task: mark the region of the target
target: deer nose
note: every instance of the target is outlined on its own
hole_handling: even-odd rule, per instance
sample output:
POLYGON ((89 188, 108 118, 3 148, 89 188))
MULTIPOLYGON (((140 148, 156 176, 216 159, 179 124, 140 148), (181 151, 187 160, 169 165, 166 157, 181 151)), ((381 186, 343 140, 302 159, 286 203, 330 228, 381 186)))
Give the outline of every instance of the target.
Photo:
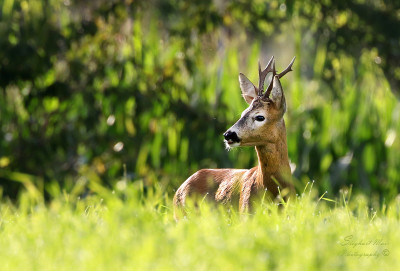
POLYGON ((224 133, 224 137, 226 141, 230 144, 236 142, 240 142, 240 140, 236 133, 237 132, 233 132, 228 130, 228 131, 224 133))

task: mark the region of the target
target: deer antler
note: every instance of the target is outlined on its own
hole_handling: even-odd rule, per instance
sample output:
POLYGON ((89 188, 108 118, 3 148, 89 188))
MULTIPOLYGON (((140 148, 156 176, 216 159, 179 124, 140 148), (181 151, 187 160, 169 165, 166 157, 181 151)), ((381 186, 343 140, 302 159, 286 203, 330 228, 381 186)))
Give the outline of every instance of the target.
MULTIPOLYGON (((286 69, 281 72, 282 73, 277 74, 278 78, 278 79, 282 78, 285 74, 291 71, 292 71, 292 66, 294 62, 296 57, 294 57, 286 69)), ((268 99, 273 86, 273 78, 272 78, 268 87, 264 95, 263 94, 263 99, 268 99)), ((276 75, 275 66, 274 64, 273 66, 273 76, 275 76, 276 75)))
POLYGON ((272 56, 268 63, 266 67, 262 72, 260 62, 258 62, 259 74, 259 81, 258 96, 262 96, 264 89, 264 83, 266 75, 270 72, 274 70, 275 64, 274 60, 274 56, 272 56))

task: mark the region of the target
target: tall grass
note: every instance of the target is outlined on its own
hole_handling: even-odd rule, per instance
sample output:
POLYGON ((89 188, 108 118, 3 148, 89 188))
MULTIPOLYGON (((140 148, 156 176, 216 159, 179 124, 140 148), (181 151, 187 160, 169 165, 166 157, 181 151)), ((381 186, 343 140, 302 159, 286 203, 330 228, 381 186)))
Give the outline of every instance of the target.
POLYGON ((190 211, 187 218, 175 223, 172 213, 171 198, 159 188, 144 190, 142 186, 135 184, 117 186, 114 190, 99 189, 98 194, 80 198, 67 193, 61 194, 47 205, 27 194, 22 195, 27 198, 15 204, 3 200, 0 209, 0 270, 284 270, 386 270, 400 264, 400 231, 400 201, 396 199, 377 210, 371 209, 363 195, 351 196, 351 191, 343 191, 338 199, 328 200, 327 195, 319 196, 309 184, 300 195, 281 207, 267 201, 258 203, 252 213, 240 216, 235 210, 220 206, 213 206, 204 201, 198 208, 190 211))

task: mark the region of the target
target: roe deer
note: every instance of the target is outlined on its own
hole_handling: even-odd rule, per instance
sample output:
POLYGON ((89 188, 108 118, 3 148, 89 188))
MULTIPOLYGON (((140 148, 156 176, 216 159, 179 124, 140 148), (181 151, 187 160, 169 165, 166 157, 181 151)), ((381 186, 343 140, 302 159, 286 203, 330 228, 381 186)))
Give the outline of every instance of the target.
POLYGON ((229 129, 224 133, 225 143, 228 148, 239 146, 255 146, 258 159, 258 166, 248 169, 201 169, 188 178, 179 188, 174 196, 175 218, 177 219, 176 209, 184 206, 186 198, 192 194, 197 194, 203 197, 212 196, 216 202, 230 203, 233 194, 239 194, 239 209, 241 213, 248 209, 250 202, 250 197, 258 191, 268 190, 274 199, 279 195, 279 188, 284 189, 286 194, 292 194, 295 190, 289 179, 291 175, 287 148, 285 123, 283 117, 286 110, 286 100, 279 79, 291 70, 295 57, 284 71, 276 74, 274 57, 272 57, 264 70, 261 70, 259 62, 259 85, 258 89, 244 74, 239 73, 239 82, 243 97, 249 106, 241 115, 240 119, 229 129), (266 76, 270 71, 273 75, 270 83, 264 94, 264 83, 266 76))

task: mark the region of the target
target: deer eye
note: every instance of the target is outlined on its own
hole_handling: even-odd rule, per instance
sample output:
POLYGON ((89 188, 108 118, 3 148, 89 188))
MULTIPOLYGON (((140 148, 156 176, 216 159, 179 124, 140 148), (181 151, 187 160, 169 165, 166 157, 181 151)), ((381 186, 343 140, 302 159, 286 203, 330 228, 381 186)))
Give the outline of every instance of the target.
POLYGON ((255 119, 257 121, 264 121, 265 119, 265 117, 260 115, 258 116, 256 116, 255 119))

